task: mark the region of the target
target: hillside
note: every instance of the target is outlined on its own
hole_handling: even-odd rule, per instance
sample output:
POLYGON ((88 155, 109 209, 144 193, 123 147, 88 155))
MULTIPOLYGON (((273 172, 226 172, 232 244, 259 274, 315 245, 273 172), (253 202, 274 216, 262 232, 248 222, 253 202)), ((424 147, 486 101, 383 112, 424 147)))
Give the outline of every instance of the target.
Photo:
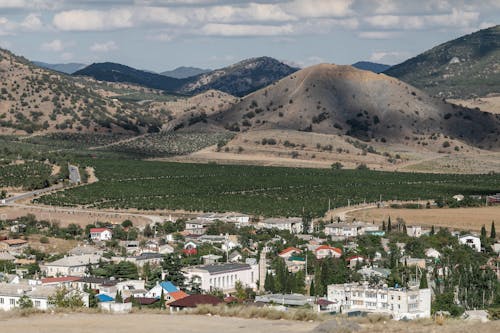
POLYGON ((86 64, 76 63, 51 64, 43 62, 36 61, 32 61, 36 66, 67 74, 71 74, 77 71, 86 67, 87 66, 86 64))
POLYGON ((432 95, 447 98, 459 98, 466 99, 472 96, 484 96, 491 93, 500 93, 500 25, 470 34, 442 44, 387 70, 385 74, 395 77, 419 88, 432 95))
POLYGON ((267 129, 283 129, 328 134, 344 135, 366 141, 382 142, 386 144, 402 144, 410 146, 422 145, 429 149, 449 151, 453 148, 450 142, 444 143, 446 139, 453 140, 488 149, 499 149, 500 116, 456 106, 431 97, 425 93, 394 78, 381 74, 358 70, 350 66, 341 66, 322 64, 301 70, 283 79, 272 85, 247 96, 239 103, 218 115, 213 117, 214 122, 234 131, 249 131, 267 129))
POLYGON ((175 70, 165 71, 159 74, 174 78, 181 79, 182 79, 199 75, 207 73, 211 71, 210 69, 204 69, 193 67, 186 67, 182 66, 180 67, 173 69, 175 70))
POLYGON ((186 81, 147 71, 135 69, 127 66, 115 63, 106 62, 104 63, 94 63, 72 74, 75 76, 88 76, 101 81, 130 83, 144 86, 150 88, 163 90, 169 92, 176 92, 186 81))
POLYGON ((353 64, 352 65, 352 66, 358 69, 364 70, 371 71, 375 73, 381 73, 387 70, 392 67, 389 65, 376 63, 372 62, 364 61, 360 61, 353 64))
POLYGON ((180 90, 181 93, 194 94, 213 89, 221 91, 240 97, 264 87, 298 70, 275 59, 268 57, 262 57, 248 59, 227 67, 216 70, 193 78, 184 86, 180 90))

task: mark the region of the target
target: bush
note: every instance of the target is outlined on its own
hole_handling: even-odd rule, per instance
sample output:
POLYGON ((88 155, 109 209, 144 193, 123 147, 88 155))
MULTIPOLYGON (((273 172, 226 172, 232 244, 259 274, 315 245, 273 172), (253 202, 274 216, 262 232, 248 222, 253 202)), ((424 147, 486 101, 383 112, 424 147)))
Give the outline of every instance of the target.
POLYGON ((40 243, 44 244, 48 244, 49 243, 49 239, 46 237, 44 236, 40 238, 40 243))

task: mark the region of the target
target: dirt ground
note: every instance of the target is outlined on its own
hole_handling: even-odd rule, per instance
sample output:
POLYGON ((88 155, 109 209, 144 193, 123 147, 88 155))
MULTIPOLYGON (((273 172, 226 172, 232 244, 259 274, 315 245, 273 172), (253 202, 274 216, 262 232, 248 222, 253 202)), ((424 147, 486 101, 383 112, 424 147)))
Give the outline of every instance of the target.
POLYGON ((119 333, 136 332, 207 333, 223 332, 228 333, 246 333, 269 332, 277 333, 284 332, 291 333, 310 332, 318 323, 309 323, 286 321, 282 320, 276 321, 256 319, 225 318, 217 317, 180 315, 146 314, 109 315, 104 314, 44 314, 32 316, 28 318, 22 317, 4 318, 0 317, 1 333, 17 333, 21 332, 40 333, 78 333, 83 332, 102 333, 121 332, 119 333))
POLYGON ((381 224, 383 220, 387 221, 389 215, 394 222, 399 217, 403 218, 407 225, 414 225, 442 227, 447 227, 451 229, 479 231, 484 224, 489 231, 492 220, 500 224, 500 206, 491 206, 493 207, 475 208, 455 208, 451 209, 447 208, 421 209, 401 209, 379 208, 373 208, 360 210, 348 213, 347 217, 362 221, 369 222, 375 221, 376 224, 381 224))

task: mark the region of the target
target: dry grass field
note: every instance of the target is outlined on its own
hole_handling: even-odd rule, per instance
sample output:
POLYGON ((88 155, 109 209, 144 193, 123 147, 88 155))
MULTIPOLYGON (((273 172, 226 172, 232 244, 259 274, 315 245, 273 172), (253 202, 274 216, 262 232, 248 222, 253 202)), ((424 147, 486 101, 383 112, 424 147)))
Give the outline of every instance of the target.
POLYGON ((493 113, 500 114, 500 95, 495 94, 484 97, 476 98, 467 100, 453 99, 447 100, 450 102, 459 105, 461 105, 472 108, 478 108, 482 111, 493 113))
POLYGON ((424 226, 447 227, 451 229, 479 231, 484 224, 489 229, 492 221, 500 222, 500 206, 476 208, 458 208, 450 209, 446 208, 424 209, 402 209, 380 208, 373 208, 360 210, 348 213, 348 217, 367 222, 375 221, 376 224, 381 224, 383 220, 387 221, 389 215, 394 222, 399 217, 405 220, 408 225, 416 224, 424 226))
POLYGON ((20 316, 16 313, 0 313, 0 323, 3 333, 34 332, 41 333, 80 333, 87 332, 98 333, 119 332, 123 333, 136 332, 203 333, 223 332, 228 333, 244 333, 267 332, 279 333, 283 332, 292 333, 348 333, 352 332, 367 333, 398 333, 402 332, 423 333, 466 333, 473 332, 492 333, 500 331, 500 322, 479 323, 470 321, 448 320, 439 325, 430 320, 424 320, 412 322, 397 322, 377 317, 373 318, 347 319, 343 317, 330 317, 324 322, 304 322, 284 320, 250 319, 201 315, 174 315, 151 313, 146 312, 122 315, 115 315, 92 313, 67 313, 37 314, 26 317, 20 316))

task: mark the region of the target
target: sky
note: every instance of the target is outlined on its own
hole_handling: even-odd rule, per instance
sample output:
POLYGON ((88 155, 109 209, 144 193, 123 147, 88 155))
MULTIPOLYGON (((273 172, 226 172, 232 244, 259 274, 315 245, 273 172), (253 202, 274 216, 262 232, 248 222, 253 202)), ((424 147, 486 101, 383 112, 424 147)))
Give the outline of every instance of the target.
POLYGON ((394 65, 439 44, 477 30, 500 24, 500 0, 250 0, 30 0, 0 0, 0 46, 29 59, 53 63, 79 62, 89 64, 94 62, 113 61, 137 68, 161 72, 180 66, 192 66, 215 69, 251 57, 268 56, 302 67, 318 63, 350 64, 362 60, 394 65))

